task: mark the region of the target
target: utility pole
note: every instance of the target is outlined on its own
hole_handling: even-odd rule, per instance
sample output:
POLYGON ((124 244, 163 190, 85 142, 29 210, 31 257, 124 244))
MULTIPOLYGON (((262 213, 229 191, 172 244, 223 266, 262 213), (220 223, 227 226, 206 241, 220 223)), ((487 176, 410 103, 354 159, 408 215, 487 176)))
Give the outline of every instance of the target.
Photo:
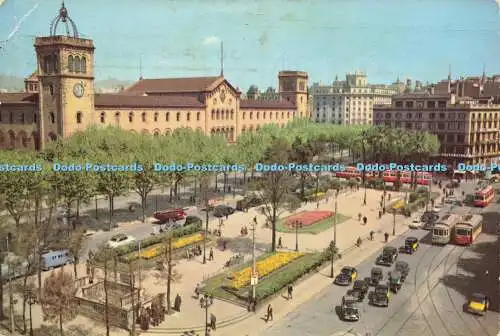
POLYGON ((336 256, 337 249, 336 244, 336 228, 337 222, 336 218, 337 214, 337 197, 335 197, 334 220, 334 230, 333 245, 333 249, 331 252, 331 268, 330 275, 332 279, 334 276, 334 259, 336 256))
MULTIPOLYGON (((8 278, 9 298, 10 320, 10 333, 11 335, 15 335, 14 311, 14 302, 12 284, 12 271, 10 266, 11 262, 7 262, 8 278)), ((11 233, 7 233, 6 244, 7 254, 9 257, 10 253, 10 247, 11 233)))
POLYGON ((139 240, 138 250, 139 254, 138 265, 139 290, 138 291, 138 304, 140 304, 141 300, 142 281, 142 273, 141 275, 142 269, 142 260, 141 245, 141 241, 139 240))
POLYGON ((258 279, 257 271, 256 266, 255 245, 255 235, 257 224, 257 219, 255 216, 252 223, 251 231, 252 229, 252 275, 251 279, 252 291, 252 299, 256 299, 256 287, 258 279))
MULTIPOLYGON (((362 181, 364 186, 364 190, 363 205, 365 205, 366 207, 367 202, 367 198, 366 179, 366 169, 363 169, 362 174, 362 181)), ((365 142, 366 133, 364 130, 362 133, 362 150, 363 160, 363 164, 365 164, 366 157, 366 153, 365 142)))
POLYGON ((392 235, 395 236, 396 234, 396 209, 393 209, 393 226, 392 235))

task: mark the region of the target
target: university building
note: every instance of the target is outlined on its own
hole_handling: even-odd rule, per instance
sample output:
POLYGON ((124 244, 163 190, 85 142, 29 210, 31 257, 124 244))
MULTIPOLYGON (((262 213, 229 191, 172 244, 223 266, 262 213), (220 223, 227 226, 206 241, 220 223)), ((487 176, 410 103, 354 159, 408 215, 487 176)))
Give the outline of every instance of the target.
POLYGON ((425 131, 437 135, 441 145, 437 159, 443 163, 455 166, 459 163, 474 164, 500 162, 500 140, 499 136, 500 124, 500 104, 495 104, 493 97, 479 99, 463 97, 458 97, 453 94, 442 94, 421 93, 417 94, 407 94, 394 96, 391 105, 379 105, 374 107, 374 125, 384 125, 394 128, 403 128, 418 131, 425 131))
POLYGON ((94 93, 94 45, 92 40, 80 38, 76 27, 63 3, 58 15, 52 22, 49 36, 35 38, 37 69, 25 82, 25 93, 0 93, 0 149, 42 149, 47 142, 82 131, 91 125, 115 126, 126 130, 156 135, 168 134, 179 128, 189 128, 202 131, 211 135, 221 135, 233 142, 241 133, 255 131, 266 124, 275 124, 282 127, 293 118, 308 118, 308 74, 301 71, 281 71, 278 75, 278 95, 272 99, 242 99, 240 90, 224 78, 222 68, 220 76, 188 78, 141 79, 119 93, 94 93), (57 35, 58 25, 64 25, 68 35, 57 35))
POLYGON ((314 83, 312 87, 312 103, 310 107, 312 119, 316 122, 336 124, 352 125, 359 124, 372 124, 373 110, 373 106, 379 104, 390 104, 393 95, 403 92, 408 86, 399 81, 391 85, 385 85, 369 84, 365 73, 356 72, 347 74, 345 81, 340 81, 337 77, 331 85, 324 85, 320 83, 314 83))

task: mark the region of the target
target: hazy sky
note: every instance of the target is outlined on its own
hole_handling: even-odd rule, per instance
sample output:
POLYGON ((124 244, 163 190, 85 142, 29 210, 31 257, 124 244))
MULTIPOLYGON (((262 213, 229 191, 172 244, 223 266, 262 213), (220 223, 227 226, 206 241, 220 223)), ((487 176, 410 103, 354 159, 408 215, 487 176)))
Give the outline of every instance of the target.
MULTIPOLYGON (((244 89, 254 83, 262 88, 276 84, 277 71, 285 69, 307 71, 312 81, 331 82, 337 73, 342 78, 346 72, 357 70, 367 71, 370 82, 391 83, 397 76, 432 81, 446 77, 450 63, 454 76, 480 74, 484 63, 489 73, 500 72, 500 17, 497 2, 493 0, 314 0, 307 1, 275 0, 209 0, 66 0, 66 5, 82 36, 94 39, 96 47, 96 77, 101 80, 109 77, 132 81, 139 77, 139 59, 142 58, 144 77, 170 77, 215 75, 219 73, 219 60, 220 40, 224 40, 225 60, 225 75, 233 84, 244 89)), ((0 40, 10 39, 6 42, 0 42, 0 74, 24 76, 32 72, 35 67, 33 36, 48 34, 51 20, 58 14, 60 0, 7 0, 0 8, 0 40)))

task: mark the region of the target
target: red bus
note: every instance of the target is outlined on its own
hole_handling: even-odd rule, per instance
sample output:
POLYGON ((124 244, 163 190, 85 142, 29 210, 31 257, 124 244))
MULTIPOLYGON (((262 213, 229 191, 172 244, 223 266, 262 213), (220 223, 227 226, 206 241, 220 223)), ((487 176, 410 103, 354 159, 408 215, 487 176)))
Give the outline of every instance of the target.
POLYGON ((477 214, 469 214, 459 221, 455 227, 455 243, 458 245, 471 245, 474 241, 482 231, 483 217, 477 214))
POLYGON ((492 186, 488 186, 480 190, 475 193, 475 198, 473 204, 477 207, 485 207, 492 202, 495 196, 495 191, 492 186))
MULTIPOLYGON (((335 173, 335 177, 349 179, 354 178, 361 182, 362 176, 362 172, 357 170, 356 167, 346 167, 344 171, 335 173)), ((416 181, 418 185, 430 185, 432 178, 432 173, 426 172, 416 172, 416 181)), ((393 183, 397 181, 397 171, 390 171, 388 170, 383 172, 382 177, 385 182, 393 183)), ((411 172, 400 172, 400 181, 407 184, 411 183, 411 172)), ((368 180, 378 177, 378 172, 366 172, 365 178, 368 180)))

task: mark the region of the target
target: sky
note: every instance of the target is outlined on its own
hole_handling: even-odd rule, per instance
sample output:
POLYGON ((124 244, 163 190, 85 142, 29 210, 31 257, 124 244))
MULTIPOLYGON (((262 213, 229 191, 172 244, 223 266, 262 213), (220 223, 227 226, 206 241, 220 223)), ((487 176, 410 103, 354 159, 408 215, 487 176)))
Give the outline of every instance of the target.
MULTIPOLYGON (((98 80, 113 78, 123 80, 136 80, 140 75, 140 62, 143 76, 147 78, 209 76, 220 73, 220 41, 224 42, 224 75, 234 85, 246 90, 253 83, 263 89, 269 86, 276 86, 278 71, 286 69, 308 71, 311 82, 330 82, 337 76, 344 77, 345 73, 358 70, 366 72, 370 83, 391 83, 398 77, 431 82, 446 78, 450 66, 454 77, 481 74, 484 66, 488 73, 500 73, 500 5, 498 0, 266 0, 84 0, 66 0, 66 6, 82 37, 93 39, 95 44, 95 75, 98 80)), ((58 14, 60 0, 7 0, 0 7, 0 69, 0 75, 27 76, 35 69, 34 36, 48 35, 51 20, 58 14)))

